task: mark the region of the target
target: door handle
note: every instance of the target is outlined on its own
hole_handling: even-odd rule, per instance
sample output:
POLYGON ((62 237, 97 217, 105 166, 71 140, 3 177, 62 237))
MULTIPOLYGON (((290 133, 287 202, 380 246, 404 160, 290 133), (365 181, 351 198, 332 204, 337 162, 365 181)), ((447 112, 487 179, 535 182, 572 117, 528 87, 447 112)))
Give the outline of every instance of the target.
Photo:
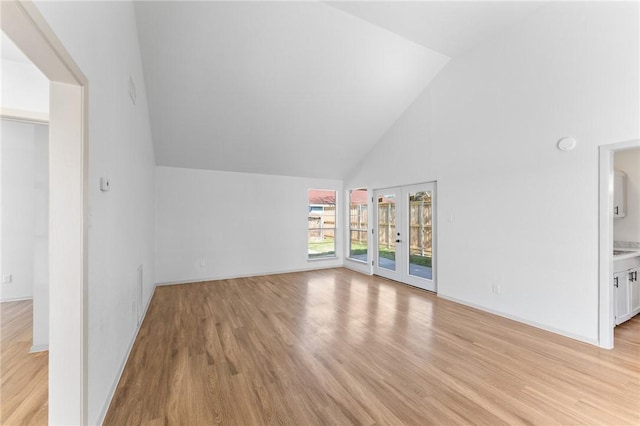
POLYGON ((616 206, 614 208, 614 214, 616 214, 617 216, 619 209, 619 208, 620 207, 616 206))
POLYGON ((614 287, 618 288, 619 287, 618 282, 618 277, 614 277, 614 287))
POLYGON ((396 239, 395 241, 396 243, 400 243, 402 241, 400 239, 396 239))

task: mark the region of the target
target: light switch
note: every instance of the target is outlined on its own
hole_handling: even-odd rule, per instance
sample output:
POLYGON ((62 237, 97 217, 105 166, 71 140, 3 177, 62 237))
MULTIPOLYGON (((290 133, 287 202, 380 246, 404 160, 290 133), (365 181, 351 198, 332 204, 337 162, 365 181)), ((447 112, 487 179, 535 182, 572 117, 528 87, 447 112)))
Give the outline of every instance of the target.
POLYGON ((2 283, 5 284, 12 283, 12 274, 2 275, 2 283))
POLYGON ((110 180, 107 178, 101 178, 100 181, 100 190, 104 192, 110 190, 110 180))

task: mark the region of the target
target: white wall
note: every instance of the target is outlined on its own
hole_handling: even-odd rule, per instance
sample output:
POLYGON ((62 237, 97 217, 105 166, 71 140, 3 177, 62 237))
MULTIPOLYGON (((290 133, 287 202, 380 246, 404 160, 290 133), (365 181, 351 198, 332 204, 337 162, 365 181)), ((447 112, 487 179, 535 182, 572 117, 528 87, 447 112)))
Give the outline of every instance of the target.
POLYGON ((0 107, 5 109, 34 112, 47 115, 49 106, 49 80, 31 63, 20 62, 6 59, 2 59, 1 64, 2 70, 0 82, 0 107))
POLYGON ((36 2, 39 9, 89 81, 89 205, 90 211, 88 259, 89 278, 88 285, 88 419, 90 424, 99 423, 107 407, 136 330, 137 319, 135 310, 137 269, 140 264, 144 267, 144 300, 146 305, 154 287, 154 193, 155 165, 133 5, 129 2, 36 2), (129 75, 137 87, 137 103, 133 106, 128 93, 129 75), (110 192, 100 192, 99 177, 111 178, 110 192))
MULTIPOLYGON (((338 191, 338 203, 342 198, 342 182, 337 180, 315 179, 164 167, 157 167, 156 194, 156 278, 159 283, 200 281, 204 280, 292 271, 342 265, 342 233, 338 232, 337 259, 307 261, 308 189, 334 189, 338 191)), ((342 217, 338 217, 338 227, 344 226, 342 217)))
POLYGON ((626 217, 614 220, 614 241, 628 242, 640 244, 640 148, 633 149, 615 152, 614 161, 615 169, 623 171, 627 174, 627 213, 626 217))
POLYGON ((33 182, 34 170, 34 145, 35 133, 33 125, 3 120, 2 125, 2 139, 1 143, 2 159, 2 275, 12 275, 12 284, 1 284, 2 294, 1 301, 31 298, 33 294, 33 277, 34 229, 35 218, 33 182))
POLYGON ((594 343, 598 337, 598 145, 639 138, 638 3, 591 3, 555 2, 542 7, 534 15, 479 48, 451 61, 345 182, 345 190, 362 186, 371 188, 438 180, 438 294, 594 343), (560 152, 555 143, 564 136, 576 137, 579 146, 572 152, 560 152), (501 294, 491 293, 493 283, 501 285, 501 294), (443 219, 453 214, 453 223, 443 219))
MULTIPOLYGON (((2 153, 2 202, 1 206, 2 220, 2 275, 12 275, 12 282, 0 286, 0 301, 5 301, 32 298, 36 289, 39 293, 38 302, 47 301, 48 263, 47 241, 48 237, 48 183, 47 168, 48 134, 47 126, 2 119, 0 149, 2 153)), ((47 344, 47 308, 38 319, 42 326, 38 328, 38 344, 47 344)))

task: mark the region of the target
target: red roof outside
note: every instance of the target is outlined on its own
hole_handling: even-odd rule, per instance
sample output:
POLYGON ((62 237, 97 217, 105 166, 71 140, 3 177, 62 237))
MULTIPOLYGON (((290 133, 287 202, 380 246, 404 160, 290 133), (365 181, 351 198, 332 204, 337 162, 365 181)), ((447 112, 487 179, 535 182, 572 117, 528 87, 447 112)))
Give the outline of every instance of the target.
MULTIPOLYGON (((335 191, 331 190, 309 190, 308 193, 309 204, 335 204, 335 191)), ((350 194, 351 203, 358 204, 367 204, 367 190, 352 190, 350 194)))
POLYGON ((309 190, 308 192, 309 204, 335 204, 335 197, 336 191, 330 190, 309 190))
POLYGON ((354 204, 367 204, 367 190, 352 190, 350 193, 350 202, 354 204))

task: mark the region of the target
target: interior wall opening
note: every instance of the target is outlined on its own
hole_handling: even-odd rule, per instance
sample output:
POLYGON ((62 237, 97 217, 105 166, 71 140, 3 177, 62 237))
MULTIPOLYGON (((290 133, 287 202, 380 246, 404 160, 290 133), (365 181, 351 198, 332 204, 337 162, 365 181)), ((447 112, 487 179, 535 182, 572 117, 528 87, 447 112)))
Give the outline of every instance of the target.
MULTIPOLYGON (((622 210, 618 199, 621 189, 616 176, 615 158, 617 153, 631 152, 640 154, 640 140, 634 140, 600 146, 599 235, 599 319, 599 346, 609 349, 614 348, 614 330, 621 307, 618 303, 626 306, 631 311, 631 304, 635 296, 640 313, 640 288, 638 282, 628 281, 629 271, 633 277, 633 264, 623 271, 617 271, 618 266, 622 267, 619 261, 632 262, 631 258, 640 258, 630 254, 614 254, 614 250, 619 251, 624 248, 621 244, 636 244, 640 239, 639 230, 632 231, 629 239, 637 241, 629 241, 615 240, 623 233, 619 233, 617 238, 614 229, 614 222, 622 219, 622 210), (626 293, 626 299, 623 303, 619 300, 623 289, 626 293), (621 277, 628 278, 625 284, 620 283, 621 277), (636 289, 636 293, 632 293, 632 289, 636 289)), ((624 188, 625 198, 629 194, 628 188, 624 188)), ((624 312, 625 316, 631 312, 624 312)))

